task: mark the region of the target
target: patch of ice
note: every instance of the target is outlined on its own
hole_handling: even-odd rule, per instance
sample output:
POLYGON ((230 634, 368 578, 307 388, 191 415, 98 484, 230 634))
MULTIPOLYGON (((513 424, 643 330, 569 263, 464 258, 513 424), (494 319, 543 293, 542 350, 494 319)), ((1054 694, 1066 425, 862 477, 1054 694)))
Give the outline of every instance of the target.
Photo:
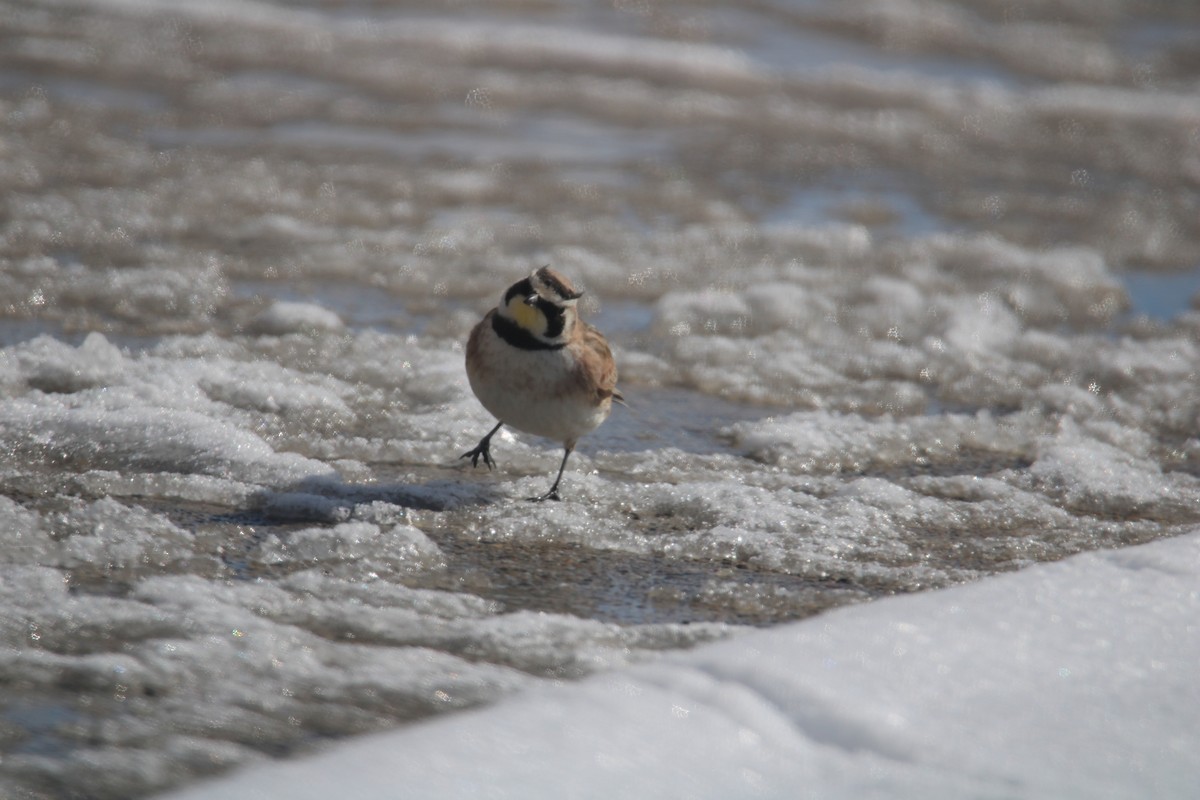
POLYGON ((353 420, 354 414, 342 396, 348 393, 335 383, 287 369, 271 363, 249 363, 211 360, 205 364, 196 364, 196 385, 210 398, 237 408, 302 419, 309 425, 343 425, 353 420))
POLYGON ((5 564, 38 564, 51 557, 57 547, 43 524, 39 515, 25 509, 13 500, 4 496, 0 496, 0 559, 5 564))
POLYGON ((249 328, 254 333, 277 336, 296 333, 307 333, 315 331, 341 331, 345 326, 340 317, 334 312, 314 303, 275 301, 251 321, 249 328))
POLYGON ((278 453, 257 435, 224 422, 190 412, 148 407, 105 410, 48 399, 38 402, 13 400, 0 409, 0 443, 8 452, 37 461, 149 472, 197 473, 251 482, 277 485, 293 483, 312 476, 332 474, 332 470, 323 463, 292 453, 278 453))
POLYGON ((1037 456, 1029 470, 1033 485, 1070 507, 1098 514, 1135 515, 1170 498, 1173 487, 1164 477, 1158 464, 1144 457, 1139 457, 1117 447, 1084 435, 1071 422, 1065 422, 1062 429, 1057 435, 1043 439, 1039 446, 1037 456))
POLYGON ((13 353, 19 373, 28 386, 49 393, 71 393, 110 383, 127 368, 126 357, 100 333, 93 332, 88 334, 79 347, 73 347, 46 335, 14 348, 13 353))
POLYGON ((973 415, 945 414, 935 417, 871 418, 822 412, 804 412, 758 422, 743 422, 732 425, 726 431, 736 445, 752 458, 799 472, 857 472, 871 469, 902 468, 906 465, 919 466, 955 459, 966 449, 993 454, 999 461, 1027 454, 1029 437, 1044 429, 1045 423, 1033 415, 1015 415, 999 419, 986 410, 973 415))
POLYGON ((1151 92, 1123 87, 1076 84, 1061 84, 1036 90, 1029 99, 1030 107, 1048 113, 1108 120, 1113 119, 1139 121, 1154 119, 1176 123, 1193 120, 1200 114, 1200 103, 1194 94, 1159 90, 1151 92))
POLYGON ((410 525, 395 525, 385 531, 375 524, 359 521, 351 521, 328 527, 313 527, 281 533, 271 533, 251 551, 254 558, 267 564, 299 562, 306 563, 323 563, 336 572, 344 562, 351 564, 355 572, 382 571, 428 572, 444 567, 445 559, 440 550, 424 533, 410 525))
POLYGON ((167 566, 189 561, 194 553, 192 534, 178 527, 162 516, 137 507, 130 507, 109 498, 103 498, 83 507, 75 508, 59 517, 61 523, 54 525, 55 533, 61 540, 59 558, 41 562, 54 563, 66 568, 87 567, 108 571, 115 571, 167 566))

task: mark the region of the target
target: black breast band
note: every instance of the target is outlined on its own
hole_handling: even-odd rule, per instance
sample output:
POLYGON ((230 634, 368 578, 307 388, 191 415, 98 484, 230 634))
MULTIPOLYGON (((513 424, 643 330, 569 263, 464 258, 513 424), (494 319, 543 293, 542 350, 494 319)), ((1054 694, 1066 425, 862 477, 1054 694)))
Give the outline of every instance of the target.
POLYGON ((529 331, 521 327, 516 323, 496 313, 492 318, 492 328, 504 341, 513 346, 525 350, 558 350, 564 347, 566 343, 548 343, 536 337, 529 331))

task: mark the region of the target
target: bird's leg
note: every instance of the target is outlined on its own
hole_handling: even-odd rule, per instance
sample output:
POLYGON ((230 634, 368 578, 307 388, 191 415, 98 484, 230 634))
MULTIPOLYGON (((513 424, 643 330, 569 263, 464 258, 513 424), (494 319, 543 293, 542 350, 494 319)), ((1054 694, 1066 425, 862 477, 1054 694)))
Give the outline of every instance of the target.
POLYGON ((490 454, 490 441, 493 435, 501 428, 504 423, 500 421, 488 434, 484 436, 475 448, 462 454, 459 458, 470 458, 473 467, 477 467, 480 456, 489 469, 495 466, 490 454))
POLYGON ((573 444, 567 446, 555 481, 549 491, 541 496, 528 498, 529 501, 538 502, 548 500, 560 501, 561 498, 558 492, 558 488, 569 456, 573 450, 573 444))

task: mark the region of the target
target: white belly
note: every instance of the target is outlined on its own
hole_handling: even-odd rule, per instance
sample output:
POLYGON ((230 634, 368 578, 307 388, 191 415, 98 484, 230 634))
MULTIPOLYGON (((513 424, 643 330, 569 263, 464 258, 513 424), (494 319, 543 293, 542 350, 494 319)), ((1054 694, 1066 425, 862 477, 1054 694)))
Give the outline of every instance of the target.
POLYGON ((562 442, 572 442, 600 425, 607 417, 611 408, 611 400, 600 401, 572 388, 572 361, 568 350, 517 350, 505 344, 488 331, 481 339, 479 364, 474 366, 468 361, 468 375, 473 391, 485 408, 500 421, 518 430, 562 442))

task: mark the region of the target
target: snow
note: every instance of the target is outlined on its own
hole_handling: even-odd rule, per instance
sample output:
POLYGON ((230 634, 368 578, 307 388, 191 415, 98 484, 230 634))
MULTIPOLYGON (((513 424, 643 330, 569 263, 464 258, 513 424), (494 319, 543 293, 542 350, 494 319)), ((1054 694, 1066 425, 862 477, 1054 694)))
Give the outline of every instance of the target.
POLYGON ((962 587, 838 610, 803 622, 755 633, 564 687, 532 689, 486 709, 349 742, 319 756, 244 770, 224 779, 167 795, 172 800, 193 800, 280 797, 319 800, 348 794, 357 798, 580 797, 866 797, 1185 798, 1200 781, 1200 730, 1194 722, 1200 691, 1193 672, 1200 658, 1196 565, 1200 563, 1199 531, 1167 541, 1125 550, 1092 553, 962 587))

